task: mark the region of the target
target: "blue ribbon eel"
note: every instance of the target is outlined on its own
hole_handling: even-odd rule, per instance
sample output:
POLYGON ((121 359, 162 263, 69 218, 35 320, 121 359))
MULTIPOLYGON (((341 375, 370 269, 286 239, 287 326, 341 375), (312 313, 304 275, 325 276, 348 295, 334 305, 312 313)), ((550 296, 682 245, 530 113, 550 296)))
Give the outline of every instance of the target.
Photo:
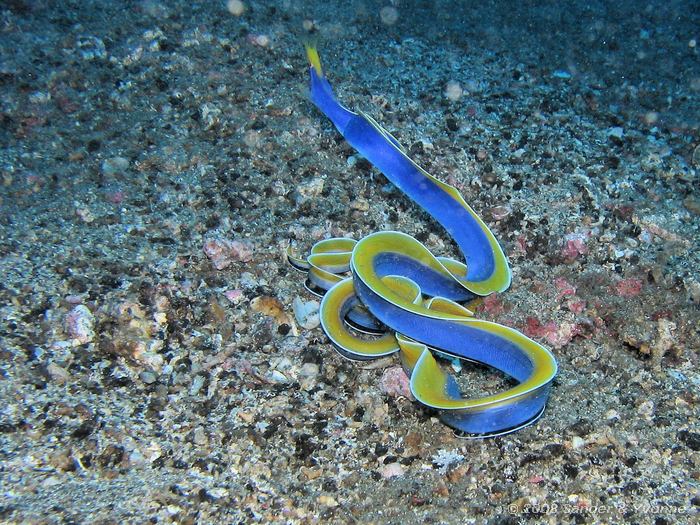
POLYGON ((350 360, 368 360, 399 352, 401 362, 410 378, 410 389, 417 401, 438 412, 442 421, 466 437, 488 437, 512 432, 535 422, 544 410, 558 365, 550 351, 516 330, 496 323, 477 319, 462 303, 507 289, 511 281, 511 272, 506 258, 494 235, 455 188, 430 175, 407 156, 405 150, 391 134, 365 113, 350 111, 338 102, 324 74, 316 47, 306 45, 309 62, 311 100, 331 121, 348 142, 396 186, 440 223, 460 248, 466 262, 435 256, 420 242, 407 234, 395 231, 384 231, 371 234, 358 241, 345 238, 326 239, 316 244, 307 258, 300 258, 287 251, 291 265, 308 272, 307 288, 323 296, 320 308, 321 325, 338 352, 350 360), (515 380, 515 385, 495 394, 474 398, 464 398, 455 377, 446 370, 445 358, 484 363, 515 380))

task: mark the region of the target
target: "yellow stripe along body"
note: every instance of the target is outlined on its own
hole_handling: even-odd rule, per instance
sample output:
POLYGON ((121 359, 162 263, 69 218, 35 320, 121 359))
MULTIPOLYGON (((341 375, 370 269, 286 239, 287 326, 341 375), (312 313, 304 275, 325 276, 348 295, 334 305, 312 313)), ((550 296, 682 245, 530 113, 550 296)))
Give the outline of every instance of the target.
POLYGON ((351 239, 330 239, 317 243, 306 260, 290 256, 290 262, 298 268, 308 270, 309 282, 316 289, 326 291, 321 304, 320 315, 323 329, 341 354, 350 359, 365 360, 400 352, 401 360, 410 377, 411 391, 418 401, 439 411, 442 420, 457 430, 477 436, 498 435, 521 428, 537 419, 544 409, 557 367, 554 357, 548 350, 516 330, 491 322, 475 319, 472 312, 457 303, 509 288, 511 276, 507 261, 493 234, 466 202, 455 188, 434 178, 409 158, 397 140, 367 115, 350 111, 338 103, 325 76, 316 49, 307 45, 312 100, 333 122, 349 143, 381 171, 399 188, 435 218, 453 238, 465 255, 466 263, 435 256, 417 240, 403 233, 392 231, 377 232, 356 242, 351 239), (514 378, 518 385, 496 394, 470 400, 462 397, 455 379, 441 367, 432 350, 439 354, 484 363, 514 378), (384 327, 384 334, 371 339, 360 335, 350 326, 373 332, 384 327))

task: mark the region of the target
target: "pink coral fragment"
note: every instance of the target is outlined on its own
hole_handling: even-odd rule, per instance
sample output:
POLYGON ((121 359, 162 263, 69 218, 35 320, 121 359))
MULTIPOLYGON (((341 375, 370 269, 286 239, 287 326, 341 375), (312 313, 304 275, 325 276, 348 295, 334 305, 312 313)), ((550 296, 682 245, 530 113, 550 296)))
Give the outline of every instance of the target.
POLYGON ((404 369, 400 366, 393 366, 385 370, 379 383, 380 390, 391 397, 405 397, 411 400, 414 399, 410 389, 410 381, 404 369))
POLYGON ((568 282, 563 278, 559 277, 554 279, 554 284, 557 290, 557 300, 567 296, 573 296, 576 292, 576 288, 568 282))
POLYGON ((226 268, 236 261, 247 262, 252 259, 252 250, 249 243, 238 241, 233 241, 226 239, 212 239, 205 242, 203 250, 206 255, 212 262, 212 263, 217 270, 221 270, 226 268))
POLYGON ((544 328, 540 321, 536 318, 531 316, 526 318, 526 325, 523 331, 528 337, 542 337, 545 332, 544 328))
POLYGON ((578 314, 582 313, 586 307, 586 301, 581 299, 573 298, 567 302, 567 306, 569 310, 573 313, 578 314))
POLYGON ((537 338, 542 338, 546 340, 548 344, 555 348, 561 348, 565 346, 576 336, 581 334, 581 329, 578 324, 566 323, 559 325, 553 321, 542 324, 537 318, 531 317, 526 318, 526 325, 523 331, 528 337, 537 338))
POLYGON ((106 194, 107 201, 113 204, 121 204, 125 197, 125 192, 120 190, 114 190, 116 191, 111 191, 106 194))
POLYGON ((77 305, 68 313, 65 320, 66 330, 70 337, 74 339, 80 344, 85 344, 90 342, 94 339, 95 335, 94 329, 95 319, 90 310, 84 305, 77 305))
POLYGON ((563 323, 558 326, 553 322, 547 324, 548 328, 551 324, 551 328, 545 336, 546 340, 555 348, 562 348, 568 344, 575 336, 580 334, 581 332, 579 325, 570 323, 563 323))
POLYGON ((520 255, 526 255, 528 250, 527 239, 525 235, 519 235, 516 239, 513 248, 515 254, 520 255))
POLYGON ((493 316, 497 316, 503 313, 504 309, 504 306, 498 294, 492 294, 483 298, 482 307, 483 311, 493 316))
POLYGON ((642 281, 638 279, 630 278, 628 279, 624 279, 618 282, 615 287, 616 292, 618 296, 625 297, 632 297, 636 296, 640 294, 642 289, 642 281))
POLYGON ((224 291, 224 295, 231 303, 236 303, 240 302, 243 298, 243 291, 240 289, 235 289, 231 290, 227 290, 225 293, 224 291))
POLYGON ((583 239, 576 238, 566 240, 565 244, 562 251, 562 255, 566 261, 573 261, 580 255, 586 254, 589 251, 583 239))

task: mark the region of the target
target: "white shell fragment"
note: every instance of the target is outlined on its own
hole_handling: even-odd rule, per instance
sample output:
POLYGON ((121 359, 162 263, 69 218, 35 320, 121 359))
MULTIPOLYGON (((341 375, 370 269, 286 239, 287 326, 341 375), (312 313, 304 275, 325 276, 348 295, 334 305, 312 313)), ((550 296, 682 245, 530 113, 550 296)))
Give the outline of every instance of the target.
POLYGON ((319 311, 320 303, 314 300, 304 301, 298 296, 294 298, 292 306, 296 320, 301 327, 307 329, 312 329, 318 327, 320 324, 319 311))

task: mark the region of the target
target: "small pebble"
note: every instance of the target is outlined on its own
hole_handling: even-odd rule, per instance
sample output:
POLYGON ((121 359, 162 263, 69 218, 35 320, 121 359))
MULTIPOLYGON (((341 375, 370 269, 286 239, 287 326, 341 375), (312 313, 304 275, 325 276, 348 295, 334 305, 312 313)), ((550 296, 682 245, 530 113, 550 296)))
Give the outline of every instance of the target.
POLYGON ((70 376, 67 370, 60 366, 54 363, 50 363, 47 367, 47 372, 54 381, 58 383, 63 383, 67 382, 70 376))
POLYGON ((232 290, 228 290, 224 292, 224 296, 232 303, 236 304, 240 302, 244 297, 243 291, 240 289, 236 289, 232 290))
POLYGON ((446 86, 445 90, 445 94, 446 98, 453 102, 458 101, 462 97, 463 93, 462 87, 459 82, 453 81, 449 81, 446 86))
POLYGON ((637 409, 637 413, 641 416, 647 421, 652 420, 655 412, 655 406, 652 400, 648 400, 641 403, 637 409))
POLYGON ((216 500, 220 500, 224 498, 229 495, 229 490, 225 488, 212 488, 207 491, 207 494, 216 500))
POLYGON ((251 423, 255 420, 255 416, 256 415, 251 412, 245 411, 239 411, 237 414, 238 417, 246 423, 250 424, 251 423))
POLYGON ((197 375, 193 380, 189 392, 191 396, 197 396, 205 382, 205 377, 202 375, 197 375))
POLYGON ((301 368, 299 372, 299 377, 306 378, 312 378, 316 377, 319 373, 319 368, 318 364, 314 363, 305 363, 301 368))
POLYGON ((101 166, 102 174, 106 177, 113 177, 117 175, 122 175, 127 171, 129 167, 129 162, 127 158, 121 157, 112 157, 103 161, 101 166))
POLYGON ((614 420, 616 421, 620 419, 620 415, 615 409, 611 409, 607 411, 605 415, 606 419, 610 421, 614 420))
POLYGON ((607 135, 610 137, 614 137, 620 139, 623 137, 624 131, 622 127, 616 126, 617 127, 612 127, 607 130, 607 135))
POLYGON ((194 433, 193 440, 196 445, 203 446, 207 444, 208 440, 206 433, 203 427, 198 427, 194 433))
POLYGON ((233 15, 239 17, 244 13, 246 8, 244 3, 240 0, 227 0, 227 10, 233 15))
POLYGON ((399 463, 394 462, 382 466, 379 470, 380 475, 385 479, 389 479, 395 477, 401 477, 405 475, 405 470, 403 466, 399 463))
POLYGON ((289 382, 287 376, 277 370, 273 370, 269 375, 270 382, 271 381, 275 383, 285 383, 289 382))
POLYGON ((320 370, 319 365, 315 363, 305 363, 301 368, 298 373, 298 377, 300 381, 300 386, 303 390, 307 391, 313 389, 317 384, 317 378, 319 374, 320 370))
POLYGON ((66 318, 66 330, 69 336, 74 339, 80 344, 85 344, 91 342, 95 336, 94 328, 95 320, 93 315, 85 305, 78 305, 69 312, 66 318))
POLYGON ((292 305, 296 320, 301 327, 307 329, 314 329, 320 325, 319 311, 320 303, 314 300, 304 301, 298 296, 294 298, 292 305))
POLYGON ((394 25, 398 21, 399 15, 398 11, 395 7, 391 6, 385 6, 380 11, 380 18, 382 23, 386 25, 394 25))
POLYGON ((256 287, 260 284, 259 280, 250 272, 243 272, 240 276, 240 284, 242 288, 247 289, 252 289, 256 287))
POLYGON ((146 384, 153 384, 157 379, 157 378, 156 374, 150 371, 144 371, 139 374, 140 379, 146 384))
POLYGON ((63 484, 64 482, 61 476, 51 476, 47 478, 40 484, 44 488, 49 488, 57 486, 63 484))
POLYGON ((297 185, 296 192, 296 198, 297 204, 302 204, 308 201, 316 199, 320 195, 324 188, 325 182, 323 178, 319 176, 301 183, 297 185))
POLYGON ((339 504, 336 499, 331 496, 326 495, 322 495, 318 497, 318 503, 323 506, 328 507, 337 507, 339 504))
POLYGON ((579 436, 574 436, 571 440, 571 447, 576 450, 581 448, 586 445, 584 439, 579 436))

